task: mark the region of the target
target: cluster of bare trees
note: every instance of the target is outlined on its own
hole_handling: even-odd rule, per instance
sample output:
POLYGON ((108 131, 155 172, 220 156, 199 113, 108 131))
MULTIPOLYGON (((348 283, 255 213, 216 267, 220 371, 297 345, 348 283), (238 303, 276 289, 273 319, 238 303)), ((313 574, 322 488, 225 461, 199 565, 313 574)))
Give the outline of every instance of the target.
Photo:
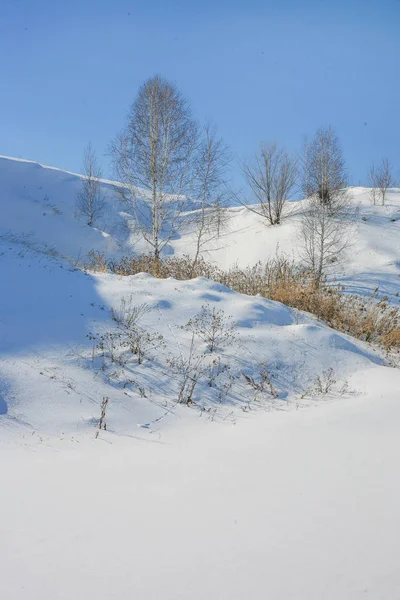
POLYGON ((385 205, 385 202, 388 189, 394 185, 394 181, 391 164, 387 158, 382 158, 381 162, 378 165, 372 164, 369 171, 369 185, 371 189, 370 192, 371 199, 374 205, 379 204, 385 205))
POLYGON ((124 186, 116 188, 131 210, 135 225, 152 250, 155 261, 159 260, 162 250, 188 222, 182 218, 183 214, 196 207, 200 209, 195 221, 197 243, 194 261, 198 260, 201 249, 207 239, 219 233, 223 224, 223 208, 225 196, 225 174, 229 159, 226 147, 209 124, 202 130, 193 118, 188 102, 174 84, 159 76, 155 76, 146 81, 141 87, 128 116, 126 127, 112 143, 111 152, 115 175, 124 186), (143 189, 147 191, 147 198, 143 198, 143 189))
POLYGON ((257 154, 251 162, 243 163, 243 173, 256 201, 256 204, 246 204, 248 209, 264 218, 269 225, 279 225, 285 214, 286 203, 300 190, 307 200, 302 208, 300 235, 300 253, 305 264, 313 275, 315 282, 319 285, 329 265, 335 263, 349 244, 351 224, 351 199, 347 188, 348 184, 346 167, 340 142, 333 128, 319 129, 310 143, 305 142, 299 156, 293 156, 275 143, 261 145, 257 154))
MULTIPOLYGON (((150 247, 156 263, 164 249, 190 221, 195 233, 196 246, 193 261, 195 265, 205 244, 220 234, 226 224, 226 213, 223 209, 229 196, 226 182, 230 159, 228 149, 210 124, 201 129, 193 117, 188 101, 173 83, 157 75, 144 82, 129 112, 125 128, 119 133, 110 145, 113 172, 120 185, 114 189, 122 198, 132 219, 135 228, 150 247), (186 216, 189 210, 193 215, 191 219, 186 216)), ((100 171, 95 153, 90 144, 85 151, 82 185, 77 202, 78 211, 88 217, 88 224, 92 225, 103 211, 104 203, 100 193, 100 171)))
POLYGON ((301 188, 306 198, 306 205, 302 213, 300 233, 300 252, 302 259, 313 275, 316 284, 319 285, 329 267, 337 262, 350 243, 352 218, 354 212, 348 187, 347 172, 342 150, 339 139, 331 127, 324 129, 319 129, 310 143, 304 142, 300 160, 301 174, 301 188))
MULTIPOLYGON (((115 188, 125 204, 135 228, 151 249, 155 262, 159 261, 163 249, 189 224, 194 235, 193 272, 206 246, 220 235, 227 222, 226 201, 233 196, 253 212, 262 217, 269 226, 278 226, 289 213, 287 203, 301 193, 306 200, 302 207, 300 249, 303 260, 319 284, 330 265, 334 264, 349 244, 352 213, 346 166, 339 138, 331 127, 319 129, 309 143, 305 141, 299 154, 291 154, 276 143, 262 143, 252 159, 242 163, 242 172, 253 198, 244 200, 240 195, 231 191, 227 182, 231 157, 227 147, 210 124, 200 128, 192 114, 188 101, 174 84, 157 74, 143 83, 129 111, 125 127, 111 143, 110 152, 115 176, 119 183, 115 188)), ((93 225, 103 212, 104 202, 100 180, 102 174, 94 151, 90 143, 84 153, 84 175, 77 199, 77 210, 88 218, 88 225, 93 225)), ((383 159, 379 165, 373 165, 370 170, 371 197, 374 204, 385 204, 387 190, 394 184, 389 160, 383 159)))

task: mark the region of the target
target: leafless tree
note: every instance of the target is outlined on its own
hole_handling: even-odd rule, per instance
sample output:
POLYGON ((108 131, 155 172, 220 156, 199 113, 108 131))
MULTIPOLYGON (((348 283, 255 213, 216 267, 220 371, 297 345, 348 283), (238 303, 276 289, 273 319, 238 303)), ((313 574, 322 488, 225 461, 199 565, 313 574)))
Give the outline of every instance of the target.
POLYGON ((350 244, 352 228, 352 218, 357 209, 352 206, 351 197, 347 188, 347 173, 342 150, 339 140, 332 127, 319 129, 311 142, 303 144, 300 161, 301 167, 301 181, 303 193, 308 200, 302 216, 300 248, 302 259, 313 275, 315 283, 319 286, 325 275, 340 259, 350 244))
POLYGON ((197 153, 196 179, 194 197, 200 207, 194 214, 195 235, 196 245, 192 268, 196 266, 204 246, 220 236, 221 231, 227 224, 228 217, 225 209, 227 197, 226 174, 230 158, 227 146, 223 143, 222 139, 217 138, 215 129, 208 123, 204 128, 202 138, 197 153))
POLYGON ((301 162, 302 168, 302 190, 306 197, 312 197, 318 200, 322 204, 326 205, 331 213, 337 211, 341 212, 342 206, 348 204, 349 196, 347 189, 348 181, 346 167, 340 142, 332 127, 319 129, 311 142, 305 145, 301 162))
POLYGON ((372 201, 374 205, 379 202, 383 205, 385 204, 386 196, 388 189, 394 185, 394 181, 391 164, 387 158, 382 158, 381 163, 377 166, 373 164, 370 168, 369 173, 369 183, 371 188, 370 195, 372 201))
POLYGON ((376 165, 372 164, 369 170, 368 175, 368 181, 370 188, 370 196, 371 202, 375 205, 378 203, 380 194, 379 193, 378 185, 377 180, 378 178, 376 165))
POLYGON ((310 168, 310 152, 309 143, 307 137, 304 137, 301 148, 299 158, 299 168, 301 180, 301 190, 305 198, 308 198, 310 195, 310 186, 309 182, 310 174, 309 176, 310 168))
POLYGON ((264 218, 272 225, 279 224, 282 219, 284 206, 293 191, 296 184, 297 174, 297 160, 292 157, 284 150, 278 147, 276 143, 268 144, 262 143, 257 154, 251 162, 243 163, 242 168, 244 176, 258 203, 258 206, 246 205, 248 209, 264 218))
POLYGON ((187 200, 194 178, 194 157, 198 139, 197 127, 187 101, 175 85, 160 76, 156 75, 143 83, 129 113, 125 129, 117 137, 111 145, 111 152, 116 177, 123 185, 116 188, 130 207, 135 224, 143 237, 152 249, 156 261, 158 261, 162 250, 182 227, 182 214, 187 208, 187 200), (143 189, 148 192, 144 198, 143 189))
POLYGON ((312 274, 317 288, 329 270, 334 265, 341 259, 344 252, 350 245, 352 229, 351 220, 349 216, 350 207, 342 204, 340 211, 337 205, 333 213, 326 202, 322 202, 318 195, 309 196, 307 208, 303 211, 300 234, 300 254, 303 261, 312 274))
POLYGON ((83 167, 83 173, 84 177, 82 178, 80 188, 77 195, 77 200, 76 204, 77 212, 84 215, 88 218, 88 225, 92 226, 95 220, 103 213, 105 205, 105 197, 102 192, 100 179, 102 175, 101 167, 98 162, 96 154, 90 142, 84 150, 83 167))

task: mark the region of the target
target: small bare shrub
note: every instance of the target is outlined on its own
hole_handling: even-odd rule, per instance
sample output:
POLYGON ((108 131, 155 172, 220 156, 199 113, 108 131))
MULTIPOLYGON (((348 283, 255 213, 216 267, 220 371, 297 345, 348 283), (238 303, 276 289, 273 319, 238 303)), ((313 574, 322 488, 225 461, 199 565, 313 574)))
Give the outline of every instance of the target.
POLYGON ((208 304, 202 306, 201 311, 196 316, 189 320, 184 329, 191 331, 194 335, 200 337, 207 345, 209 351, 212 352, 218 347, 231 344, 236 337, 237 333, 235 329, 236 326, 231 317, 225 315, 224 311, 215 309, 208 304))
POLYGON ((193 333, 187 357, 181 354, 177 357, 168 358, 167 363, 173 372, 180 377, 178 393, 178 402, 188 405, 193 404, 193 394, 198 383, 203 378, 209 367, 205 362, 205 355, 197 353, 195 345, 195 337, 193 333))
POLYGON ((120 342, 121 346, 129 349, 129 351, 137 357, 138 364, 142 364, 143 360, 152 348, 164 346, 163 335, 156 333, 152 333, 139 326, 139 321, 143 316, 151 311, 151 307, 145 303, 138 305, 133 304, 133 299, 131 295, 128 300, 126 298, 122 298, 119 309, 111 309, 112 318, 118 324, 120 342))
POLYGON ((210 388, 213 388, 217 396, 218 401, 221 403, 225 400, 231 391, 237 377, 231 373, 231 368, 229 364, 223 362, 219 356, 214 358, 209 365, 206 373, 207 383, 210 388))
POLYGON ((131 328, 136 326, 138 322, 143 316, 151 311, 151 307, 145 303, 138 305, 134 305, 132 294, 129 299, 123 298, 121 299, 119 308, 117 309, 111 308, 111 314, 113 319, 120 327, 127 328, 131 328))
POLYGON ((271 380, 272 376, 268 367, 265 363, 259 363, 254 370, 254 376, 251 376, 245 373, 242 374, 247 384, 251 387, 257 392, 262 394, 269 393, 272 397, 277 398, 278 394, 273 385, 271 380))
MULTIPOLYGON (((106 413, 108 405, 109 399, 108 397, 104 396, 101 403, 100 408, 100 418, 98 424, 98 429, 101 430, 105 430, 107 429, 106 420, 106 413)), ((96 439, 98 436, 99 432, 96 433, 96 439)))
POLYGON ((149 358, 149 354, 150 350, 165 346, 162 334, 151 333, 141 328, 131 327, 133 328, 126 329, 122 344, 129 349, 132 354, 136 355, 138 364, 142 364, 144 358, 149 358))
POLYGON ((87 254, 86 260, 80 265, 76 265, 81 267, 83 270, 87 271, 96 272, 100 272, 104 273, 108 271, 108 260, 105 254, 103 252, 92 250, 87 254))
POLYGON ((102 356, 109 359, 111 363, 118 362, 118 351, 120 347, 120 340, 121 336, 119 332, 106 332, 98 336, 91 334, 93 339, 97 341, 96 348, 100 351, 102 356))
MULTIPOLYGON (((146 304, 134 305, 131 297, 127 300, 123 298, 118 309, 111 309, 111 314, 113 319, 117 325, 117 330, 107 331, 101 334, 95 334, 91 333, 86 337, 95 342, 92 354, 92 363, 94 360, 95 354, 95 350, 99 350, 102 356, 109 359, 111 363, 116 363, 124 366, 129 360, 129 355, 127 355, 127 350, 132 354, 136 356, 138 364, 142 364, 145 357, 150 359, 150 352, 152 349, 165 347, 165 343, 162 334, 149 332, 144 328, 139 325, 140 319, 152 309, 146 304)), ((103 368, 105 369, 108 364, 104 363, 103 368)))
POLYGON ((321 374, 316 377, 313 383, 306 391, 302 396, 302 398, 309 396, 314 396, 325 395, 329 393, 333 387, 337 382, 335 378, 335 374, 333 368, 329 368, 321 373, 321 374))
POLYGON ((208 387, 215 387, 217 381, 220 376, 224 374, 229 372, 230 368, 228 364, 222 362, 220 357, 216 357, 212 362, 209 368, 208 377, 208 387))

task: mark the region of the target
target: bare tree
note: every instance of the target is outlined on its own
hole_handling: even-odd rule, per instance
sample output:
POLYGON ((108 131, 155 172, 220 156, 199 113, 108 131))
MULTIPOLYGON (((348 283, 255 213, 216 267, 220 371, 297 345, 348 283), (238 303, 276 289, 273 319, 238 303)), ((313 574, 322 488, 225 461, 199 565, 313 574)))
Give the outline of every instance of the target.
POLYGON ((371 189, 370 194, 371 199, 374 205, 378 203, 378 201, 383 205, 385 204, 386 196, 388 189, 394 185, 394 181, 391 164, 387 158, 382 158, 381 163, 377 166, 373 164, 370 168, 369 173, 369 181, 371 189))
POLYGON ((306 197, 312 197, 318 199, 321 204, 325 204, 331 213, 337 210, 340 212, 343 205, 347 205, 349 201, 349 195, 347 189, 348 181, 346 168, 341 145, 337 136, 331 127, 319 129, 311 143, 306 145, 306 149, 303 150, 302 167, 302 189, 306 197))
POLYGON ((375 205, 378 203, 380 194, 379 193, 378 185, 377 180, 378 178, 376 165, 372 164, 369 170, 368 177, 368 181, 370 188, 370 196, 371 202, 375 205))
POLYGON ((187 207, 187 199, 194 177, 194 156, 198 138, 197 128, 187 101, 174 84, 157 75, 146 81, 141 87, 129 113, 126 126, 111 145, 111 150, 116 178, 124 185, 116 188, 130 207, 135 224, 143 237, 152 249, 156 263, 158 261, 162 250, 176 234, 182 226, 182 214, 187 207), (143 188, 148 192, 144 198, 143 188))
POLYGON ((84 215, 88 218, 88 225, 92 226, 95 220, 103 213, 105 205, 105 198, 102 192, 100 179, 102 175, 101 167, 98 162, 96 154, 90 142, 85 148, 83 162, 83 173, 84 177, 82 178, 80 188, 77 195, 77 200, 76 204, 77 212, 84 215))
POLYGON ((308 198, 310 195, 310 186, 309 182, 310 174, 310 145, 306 136, 305 138, 304 136, 301 148, 299 158, 299 162, 301 182, 301 190, 305 198, 308 198))
POLYGON ((197 153, 196 182, 194 196, 200 207, 195 213, 195 225, 196 245, 192 268, 194 270, 204 246, 220 236, 221 231, 227 224, 227 215, 225 208, 227 198, 226 173, 230 158, 227 146, 223 143, 222 139, 216 137, 215 129, 208 123, 204 128, 202 138, 197 153))
POLYGON ((248 209, 264 218, 272 225, 281 223, 284 207, 295 187, 297 179, 297 160, 288 154, 285 150, 281 149, 274 143, 268 145, 262 143, 258 152, 251 163, 243 163, 242 168, 246 180, 255 197, 258 202, 258 206, 254 206, 246 205, 248 209))
POLYGON ((350 245, 352 228, 348 212, 349 208, 344 205, 332 212, 328 204, 324 202, 317 196, 311 196, 308 201, 308 207, 303 211, 300 234, 300 253, 301 257, 313 276, 317 288, 329 270, 334 265, 341 259, 344 252, 350 245))

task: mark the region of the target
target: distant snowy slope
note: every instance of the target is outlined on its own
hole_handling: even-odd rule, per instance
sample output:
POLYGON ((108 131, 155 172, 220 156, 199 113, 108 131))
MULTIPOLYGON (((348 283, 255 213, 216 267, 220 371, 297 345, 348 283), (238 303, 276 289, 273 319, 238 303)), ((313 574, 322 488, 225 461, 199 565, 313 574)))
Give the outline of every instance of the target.
MULTIPOLYGON (((110 181, 102 179, 102 189, 107 198, 106 209, 94 228, 87 226, 84 217, 76 215, 76 196, 81 180, 81 176, 28 161, 0 157, 0 236, 42 249, 50 248, 62 255, 75 259, 84 257, 92 250, 104 252, 109 256, 146 252, 150 249, 137 233, 133 232, 128 207, 121 202, 110 181)), ((352 242, 344 262, 339 264, 329 277, 344 284, 348 291, 370 295, 377 286, 395 302, 400 288, 400 190, 389 191, 385 206, 371 206, 368 189, 359 187, 348 189, 359 211, 354 223, 352 242)), ((299 261, 300 216, 304 201, 287 204, 288 215, 279 226, 267 226, 260 217, 242 207, 233 207, 226 209, 230 218, 228 227, 219 238, 204 246, 202 253, 205 258, 226 269, 233 265, 252 266, 258 261, 264 261, 280 253, 299 261)), ((194 254, 194 230, 188 219, 188 226, 166 246, 164 254, 180 256, 194 254)))
MULTIPOLYGON (((388 193, 385 206, 372 206, 369 196, 369 190, 365 188, 348 188, 354 203, 359 209, 353 224, 351 244, 344 258, 330 274, 330 279, 343 283, 348 291, 361 294, 371 294, 376 287, 396 301, 395 294, 400 292, 400 190, 393 190, 388 193)), ((279 253, 284 254, 290 259, 299 261, 301 214, 304 204, 304 200, 287 204, 286 210, 287 214, 280 225, 270 226, 258 216, 244 207, 228 208, 230 218, 229 227, 220 237, 204 248, 203 256, 223 268, 228 268, 235 264, 241 267, 252 266, 259 261, 265 261, 279 253)), ((191 234, 189 234, 174 242, 175 251, 178 255, 191 254, 191 234)))
POLYGON ((0 157, 0 208, 2 216, 0 223, 0 235, 17 240, 38 248, 50 248, 63 255, 74 259, 85 256, 92 249, 106 252, 109 256, 118 253, 119 246, 129 246, 131 233, 127 226, 127 219, 118 197, 115 193, 111 182, 103 181, 102 190, 107 199, 106 210, 94 228, 87 226, 84 216, 76 216, 76 199, 81 181, 81 176, 29 161, 0 157))

